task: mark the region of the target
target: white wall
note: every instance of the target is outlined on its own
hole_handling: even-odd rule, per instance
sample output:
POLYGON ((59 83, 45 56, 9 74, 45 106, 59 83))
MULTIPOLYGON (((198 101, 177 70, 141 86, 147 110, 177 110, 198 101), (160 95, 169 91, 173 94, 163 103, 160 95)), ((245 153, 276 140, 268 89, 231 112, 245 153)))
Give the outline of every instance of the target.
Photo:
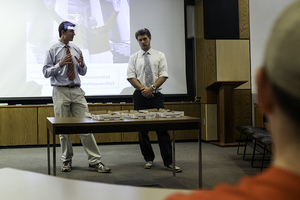
POLYGON ((264 50, 270 30, 278 15, 282 12, 285 7, 295 0, 249 0, 250 20, 250 37, 251 59, 251 65, 252 87, 252 94, 257 94, 257 90, 255 82, 255 75, 256 69, 262 65, 264 53, 264 50))

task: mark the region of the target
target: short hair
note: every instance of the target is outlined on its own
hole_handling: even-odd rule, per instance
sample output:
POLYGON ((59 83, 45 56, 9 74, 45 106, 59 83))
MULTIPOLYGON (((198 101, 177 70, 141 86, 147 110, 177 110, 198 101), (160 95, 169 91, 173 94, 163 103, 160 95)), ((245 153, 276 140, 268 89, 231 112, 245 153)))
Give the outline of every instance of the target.
POLYGON ((63 21, 59 26, 58 30, 59 32, 59 36, 60 38, 62 34, 61 33, 62 30, 67 31, 68 29, 68 27, 72 26, 70 27, 75 27, 76 25, 68 21, 63 21))
POLYGON ((297 126, 299 124, 300 118, 300 108, 299 99, 293 95, 281 88, 277 85, 273 83, 273 90, 275 98, 278 103, 279 107, 281 107, 288 116, 290 116, 291 120, 293 120, 297 126))
POLYGON ((151 38, 151 34, 149 30, 146 28, 141 28, 143 29, 139 29, 135 34, 135 38, 138 39, 138 36, 147 34, 148 37, 151 38))
POLYGON ((299 119, 300 121, 300 104, 298 103, 300 99, 300 59, 299 55, 300 47, 300 41, 299 37, 300 31, 300 1, 296 1, 289 5, 280 15, 272 29, 266 47, 263 65, 267 74, 273 85, 272 90, 274 94, 274 97, 279 106, 286 115, 300 128, 299 119))

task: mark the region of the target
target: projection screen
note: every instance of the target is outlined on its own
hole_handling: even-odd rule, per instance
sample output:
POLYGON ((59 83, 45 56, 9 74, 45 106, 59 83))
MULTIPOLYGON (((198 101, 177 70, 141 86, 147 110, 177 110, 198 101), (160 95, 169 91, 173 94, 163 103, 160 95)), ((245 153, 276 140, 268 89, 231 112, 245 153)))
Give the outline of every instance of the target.
POLYGON ((134 35, 135 31, 141 28, 147 28, 151 31, 152 37, 151 44, 152 48, 164 52, 167 58, 169 73, 169 78, 163 86, 162 93, 167 94, 187 94, 186 78, 184 0, 72 0, 11 0, 9 1, 1 1, 0 36, 1 40, 0 51, 0 60, 2 72, 0 76, 0 98, 47 97, 51 97, 52 91, 50 80, 44 77, 42 71, 46 51, 59 39, 58 32, 58 24, 65 20, 76 23, 75 38, 72 43, 81 48, 88 70, 87 74, 81 77, 82 87, 87 96, 132 95, 134 89, 125 78, 130 55, 140 49, 134 35))

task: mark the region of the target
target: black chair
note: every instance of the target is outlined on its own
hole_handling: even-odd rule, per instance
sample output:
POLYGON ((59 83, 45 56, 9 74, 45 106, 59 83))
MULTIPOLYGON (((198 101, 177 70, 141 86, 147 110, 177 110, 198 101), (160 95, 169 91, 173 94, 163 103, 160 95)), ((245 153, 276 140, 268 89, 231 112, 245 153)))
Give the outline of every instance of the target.
POLYGON ((272 140, 272 138, 270 137, 265 137, 260 139, 259 138, 258 144, 262 145, 263 149, 263 156, 261 164, 261 172, 265 166, 264 167, 265 156, 269 154, 271 154, 271 152, 266 148, 273 143, 272 140))
POLYGON ((242 153, 239 152, 241 146, 244 146, 243 142, 244 140, 242 137, 243 133, 244 134, 246 133, 242 132, 246 129, 252 128, 252 126, 237 126, 236 128, 240 133, 239 141, 237 142, 239 142, 237 152, 238 155, 244 155, 244 152, 242 153))
POLYGON ((251 153, 247 153, 247 146, 249 146, 253 148, 255 146, 250 142, 248 142, 253 140, 252 135, 258 132, 262 132, 267 131, 265 128, 250 126, 238 126, 235 128, 239 131, 240 131, 239 143, 237 151, 238 156, 239 155, 243 155, 243 160, 246 160, 246 155, 252 155, 251 153), (243 153, 240 153, 240 150, 241 146, 244 146, 244 150, 243 153), (247 136, 244 138, 241 136, 243 135, 247 136))
MULTIPOLYGON (((266 130, 262 131, 259 131, 255 133, 252 135, 253 141, 253 149, 251 165, 253 168, 257 168, 254 164, 256 152, 259 152, 261 156, 262 154, 264 157, 265 150, 260 143, 257 142, 264 138, 270 138, 269 132, 266 130)), ((262 165, 258 166, 261 167, 261 166, 262 165)))

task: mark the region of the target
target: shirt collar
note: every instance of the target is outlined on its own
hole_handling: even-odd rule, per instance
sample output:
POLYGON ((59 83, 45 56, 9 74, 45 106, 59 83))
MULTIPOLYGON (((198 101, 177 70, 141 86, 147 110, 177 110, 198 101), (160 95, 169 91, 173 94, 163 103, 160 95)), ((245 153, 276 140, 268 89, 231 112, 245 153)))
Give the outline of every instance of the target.
MULTIPOLYGON (((147 51, 148 53, 149 54, 151 55, 152 53, 152 48, 151 48, 147 51)), ((142 57, 146 52, 145 51, 141 50, 142 57)))
MULTIPOLYGON (((65 47, 66 44, 65 44, 60 41, 59 40, 59 45, 62 45, 60 46, 65 47)), ((70 43, 69 43, 67 45, 70 49, 70 43)))

